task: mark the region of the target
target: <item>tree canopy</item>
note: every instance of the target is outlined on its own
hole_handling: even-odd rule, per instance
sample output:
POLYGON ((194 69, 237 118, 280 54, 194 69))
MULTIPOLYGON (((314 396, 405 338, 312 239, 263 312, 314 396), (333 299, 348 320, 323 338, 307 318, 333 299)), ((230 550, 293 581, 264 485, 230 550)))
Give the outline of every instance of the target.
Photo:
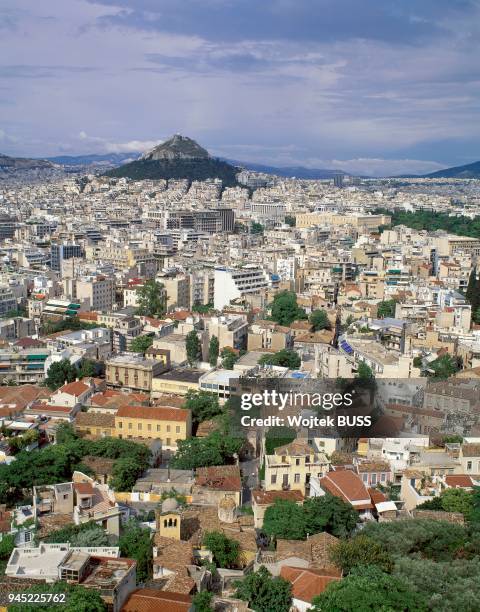
POLYGON ((68 359, 64 359, 54 363, 48 368, 47 375, 44 382, 47 387, 53 391, 58 389, 66 383, 73 382, 78 376, 78 370, 72 365, 68 359))
POLYGON ((460 488, 450 488, 442 491, 440 495, 417 506, 418 509, 427 509, 440 510, 450 512, 458 512, 463 514, 468 521, 472 513, 474 497, 472 493, 460 488))
POLYGON ((289 326, 293 321, 307 318, 307 316, 304 309, 299 307, 297 303, 297 298, 295 292, 283 291, 275 295, 271 308, 270 318, 283 326, 289 326))
POLYGON ((461 368, 461 364, 458 358, 448 354, 444 354, 428 364, 428 368, 433 372, 428 372, 428 375, 439 380, 444 380, 457 373, 461 368))
POLYGON ((136 573, 138 582, 143 582, 152 576, 152 568, 153 548, 151 532, 148 528, 142 528, 134 519, 130 519, 124 528, 118 543, 120 550, 122 556, 135 559, 137 563, 136 573))
POLYGON ((339 581, 331 582, 322 594, 313 598, 311 612, 317 612, 421 612, 427 610, 425 599, 410 588, 408 584, 396 577, 383 572, 375 566, 356 567, 347 577, 339 581))
POLYGON ((187 334, 186 339, 186 346, 187 360, 190 366, 199 361, 202 357, 201 352, 201 347, 196 330, 192 330, 187 334))
POLYGON ((395 316, 396 300, 392 299, 388 300, 382 301, 377 305, 377 316, 380 318, 387 318, 385 317, 391 318, 395 316))
POLYGON ((312 327, 312 331, 317 331, 325 329, 330 329, 331 325, 326 311, 322 309, 319 309, 314 311, 310 314, 309 321, 312 327))
POLYGON ((200 438, 194 437, 184 440, 177 440, 177 450, 171 461, 171 466, 180 469, 194 469, 202 467, 232 463, 234 454, 238 453, 243 444, 243 439, 216 431, 205 437, 200 438))
POLYGON ((214 393, 201 390, 200 391, 188 390, 183 408, 191 410, 192 416, 192 420, 197 424, 215 417, 223 412, 222 408, 219 403, 218 396, 214 393))
POLYGON ((15 460, 9 464, 0 464, 0 503, 10 503, 23 499, 25 490, 31 489, 33 485, 52 484, 69 480, 76 469, 83 470, 82 459, 87 455, 110 458, 116 460, 125 457, 135 460, 142 471, 149 465, 150 451, 147 446, 128 440, 108 437, 96 440, 79 439, 74 432, 63 427, 60 431, 60 438, 63 442, 47 446, 32 453, 25 451, 20 451, 16 456, 15 460))
POLYGON ((213 557, 213 561, 217 567, 224 568, 234 568, 238 566, 240 553, 240 546, 238 541, 226 537, 224 533, 216 531, 207 531, 203 537, 202 541, 202 545, 212 552, 213 557))
POLYGON ((269 571, 262 565, 258 571, 247 574, 242 581, 235 584, 237 590, 234 596, 248 602, 250 608, 256 612, 289 612, 292 600, 291 589, 291 584, 287 581, 280 577, 272 577, 269 571))
POLYGON ((276 500, 274 504, 267 508, 264 518, 263 529, 268 536, 284 539, 305 539, 307 534, 311 535, 325 531, 337 537, 344 537, 352 532, 358 522, 358 515, 351 505, 336 497, 328 494, 320 497, 313 497, 306 499, 302 506, 298 506, 295 502, 284 500, 276 500))
POLYGON ((138 287, 136 291, 138 306, 137 313, 141 315, 152 317, 162 316, 166 311, 165 295, 163 290, 164 286, 160 283, 154 280, 148 280, 143 285, 138 287))
POLYGON ((219 353, 219 341, 217 336, 213 335, 210 340, 209 345, 209 362, 210 366, 215 367, 217 364, 219 353))
POLYGON ((273 354, 266 354, 261 357, 258 362, 261 365, 274 365, 278 366, 287 367, 291 369, 298 369, 301 365, 301 359, 297 352, 287 349, 283 349, 273 354))
POLYGON ((238 361, 239 357, 236 351, 229 347, 224 347, 221 352, 220 355, 222 359, 222 367, 229 370, 233 369, 234 364, 238 361))
POLYGON ((144 353, 152 346, 154 338, 148 335, 141 335, 134 338, 131 343, 130 348, 131 352, 144 353))
POLYGON ((381 544, 365 535, 361 534, 353 538, 341 540, 330 550, 329 555, 332 562, 343 571, 344 575, 349 574, 353 568, 360 566, 371 565, 377 566, 383 571, 387 573, 391 572, 393 568, 393 562, 390 555, 381 544))

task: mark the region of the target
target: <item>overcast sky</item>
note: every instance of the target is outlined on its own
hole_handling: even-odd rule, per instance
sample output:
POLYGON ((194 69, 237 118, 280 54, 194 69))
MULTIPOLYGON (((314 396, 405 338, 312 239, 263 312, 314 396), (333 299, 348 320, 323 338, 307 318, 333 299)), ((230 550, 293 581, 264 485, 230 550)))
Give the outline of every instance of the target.
POLYGON ((176 132, 190 136, 214 154, 240 160, 280 165, 341 168, 351 172, 374 175, 432 171, 444 166, 465 164, 480 159, 480 0, 0 0, 0 153, 23 156, 36 156, 145 150, 176 132))

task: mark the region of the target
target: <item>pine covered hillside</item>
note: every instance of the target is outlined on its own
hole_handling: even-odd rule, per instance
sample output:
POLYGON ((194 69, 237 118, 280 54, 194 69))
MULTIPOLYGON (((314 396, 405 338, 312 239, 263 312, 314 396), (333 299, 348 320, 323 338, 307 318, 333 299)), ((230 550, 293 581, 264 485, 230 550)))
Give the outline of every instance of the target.
POLYGON ((135 180, 179 179, 202 180, 218 178, 223 181, 224 186, 233 186, 237 185, 236 176, 239 170, 227 162, 216 159, 210 156, 207 151, 190 138, 176 134, 171 138, 144 155, 139 159, 123 165, 108 172, 106 176, 115 177, 125 177, 135 180))

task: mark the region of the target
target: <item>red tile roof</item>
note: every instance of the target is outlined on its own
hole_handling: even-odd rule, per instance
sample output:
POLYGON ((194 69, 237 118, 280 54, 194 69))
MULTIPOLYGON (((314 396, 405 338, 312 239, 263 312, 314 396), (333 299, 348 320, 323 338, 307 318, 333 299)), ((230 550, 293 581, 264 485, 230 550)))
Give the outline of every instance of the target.
POLYGON ((84 393, 89 389, 89 385, 86 384, 81 381, 73 381, 75 382, 68 383, 62 386, 58 391, 59 392, 66 393, 71 395, 75 397, 78 397, 84 393))
POLYGON ((282 566, 280 576, 289 581, 292 585, 292 594, 295 599, 310 603, 314 597, 324 592, 328 585, 332 582, 341 580, 341 573, 333 569, 316 569, 300 568, 288 566, 282 566))
POLYGON ((147 589, 139 589, 131 594, 122 608, 122 612, 156 612, 161 610, 163 612, 186 612, 190 609, 192 600, 191 596, 179 593, 154 589, 147 589))
POLYGON ((380 491, 377 489, 373 488, 369 488, 368 491, 370 495, 371 501, 375 504, 381 503, 387 501, 388 501, 386 496, 380 491))
POLYGON ((365 508, 360 506, 357 502, 361 502, 366 500, 370 500, 370 496, 364 484, 357 474, 349 470, 339 471, 330 472, 320 480, 321 487, 333 495, 339 497, 352 504, 357 509, 365 509, 373 507, 371 503, 362 504, 365 508))
POLYGON ((223 465, 219 466, 213 466, 197 468, 195 485, 218 490, 231 491, 240 491, 242 488, 240 470, 237 465, 223 465))
POLYGON ((450 475, 445 477, 445 481, 448 486, 454 488, 473 488, 474 484, 470 476, 466 475, 450 475))
POLYGON ((155 406, 150 407, 140 406, 130 406, 121 406, 116 413, 116 417, 148 419, 170 421, 186 422, 188 419, 190 411, 183 409, 171 408, 155 406))
POLYGON ((277 499, 292 501, 296 502, 301 502, 305 499, 301 491, 294 490, 288 491, 274 491, 252 490, 252 496, 255 501, 258 505, 263 505, 274 504, 277 499))

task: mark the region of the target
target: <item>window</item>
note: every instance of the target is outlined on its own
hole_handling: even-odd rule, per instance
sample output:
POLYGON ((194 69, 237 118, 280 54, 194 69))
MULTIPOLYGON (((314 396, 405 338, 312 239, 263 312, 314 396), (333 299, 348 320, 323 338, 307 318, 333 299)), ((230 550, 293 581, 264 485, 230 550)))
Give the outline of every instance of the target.
POLYGON ((169 425, 167 425, 167 432, 170 432, 171 430, 171 426, 169 425))
POLYGON ((147 430, 150 431, 151 431, 152 426, 150 425, 152 424, 148 424, 147 426, 147 430))
POLYGON ((276 484, 277 480, 277 475, 275 474, 274 473, 271 477, 271 484, 276 484))
POLYGON ((176 426, 176 433, 180 433, 180 426, 176 426))
POLYGON ((166 445, 169 446, 171 445, 171 438, 169 438, 167 437, 166 441, 166 445))
POLYGON ((294 482, 296 483, 300 483, 300 474, 298 473, 297 472, 294 476, 294 482))
POLYGON ((300 464, 300 459, 298 458, 296 458, 295 463, 295 465, 299 466, 300 464))
POLYGON ((138 423, 137 428, 139 429, 137 430, 142 430, 142 423, 138 423))
POLYGON ((364 483, 367 483, 368 481, 368 474, 364 473, 362 476, 362 479, 364 483))
POLYGON ((157 423, 156 430, 158 432, 160 432, 160 427, 162 427, 158 424, 157 423))
POLYGON ((119 429, 122 429, 123 427, 123 423, 120 421, 118 424, 119 429))
POLYGON ((467 461, 467 471, 471 471, 473 466, 473 462, 471 461, 467 461))
POLYGON ((132 424, 130 421, 128 424, 128 429, 132 429, 132 424))
POLYGON ((376 485, 377 481, 377 474, 375 473, 374 472, 371 476, 371 483, 372 485, 376 485))
POLYGON ((385 482, 386 480, 386 475, 387 474, 383 473, 381 475, 381 482, 385 482))

